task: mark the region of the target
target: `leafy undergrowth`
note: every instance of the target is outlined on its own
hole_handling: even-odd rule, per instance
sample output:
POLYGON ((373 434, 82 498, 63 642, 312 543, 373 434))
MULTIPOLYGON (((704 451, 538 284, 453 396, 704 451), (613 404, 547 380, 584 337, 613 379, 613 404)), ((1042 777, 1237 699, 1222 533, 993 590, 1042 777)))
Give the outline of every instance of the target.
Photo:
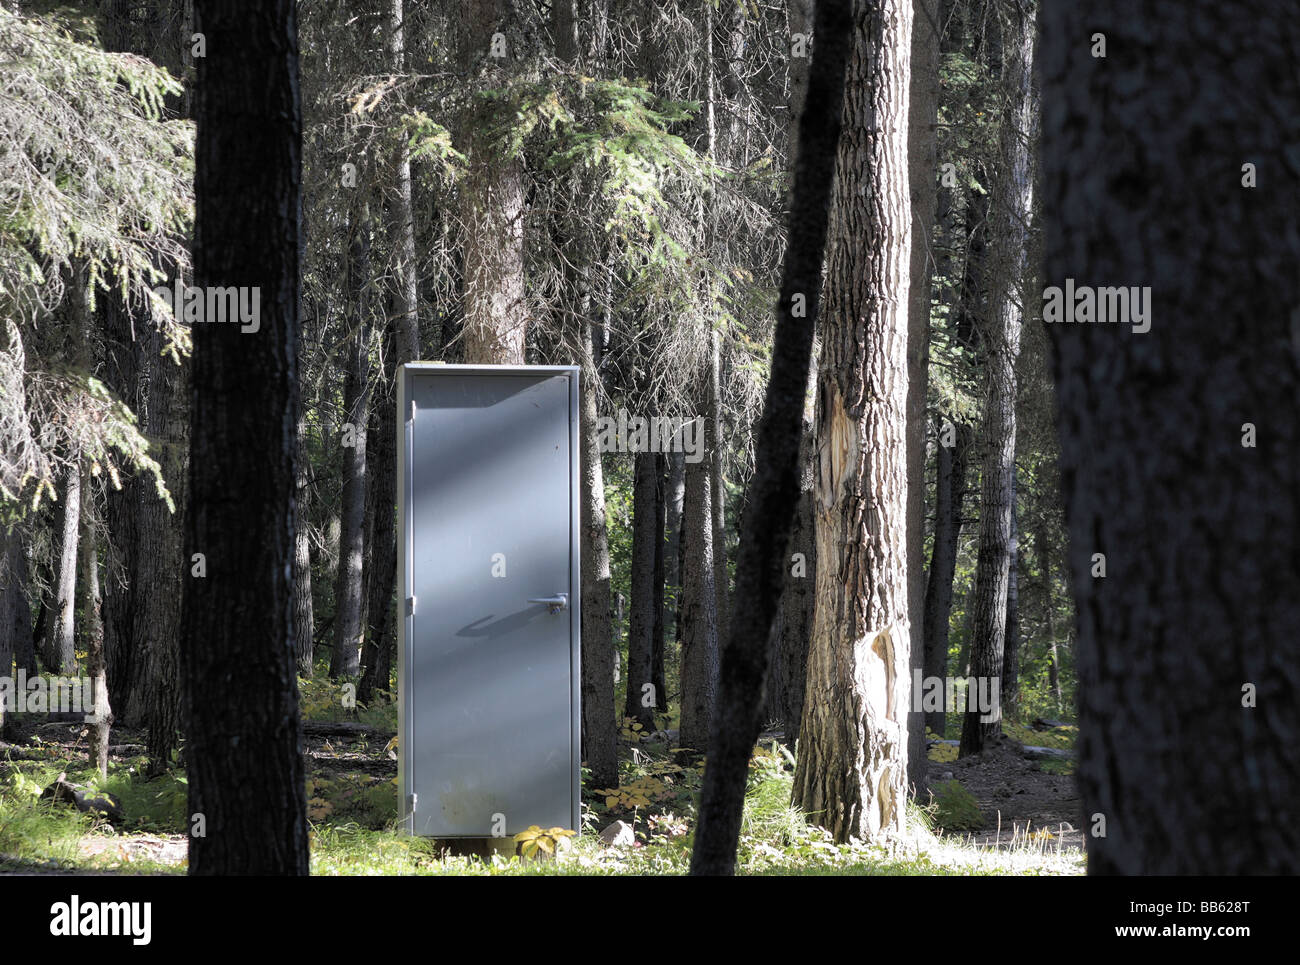
MULTIPOLYGON (((309 780, 313 874, 328 875, 676 875, 688 871, 694 821, 702 777, 702 763, 666 743, 632 740, 616 787, 593 792, 585 803, 582 834, 574 838, 550 831, 543 835, 559 852, 525 860, 512 853, 517 844, 505 838, 491 857, 446 856, 432 840, 404 836, 397 828, 396 791, 390 779, 359 770, 337 774, 315 771, 309 780), (630 825, 636 843, 615 848, 602 845, 595 832, 618 819, 630 825)), ((96 783, 86 767, 73 768, 68 761, 10 762, 0 769, 0 868, 40 872, 184 873, 186 784, 175 770, 148 782, 141 777, 142 759, 113 764, 108 781, 96 783), (72 781, 118 795, 128 820, 116 830, 102 819, 40 801, 39 794, 64 769, 72 781)), ((1078 852, 1058 854, 1030 839, 1017 849, 986 850, 941 832, 935 808, 909 807, 908 835, 885 844, 836 843, 789 804, 794 768, 794 756, 779 743, 757 746, 751 763, 738 861, 739 873, 758 875, 915 875, 1082 874, 1082 860, 1078 852)))

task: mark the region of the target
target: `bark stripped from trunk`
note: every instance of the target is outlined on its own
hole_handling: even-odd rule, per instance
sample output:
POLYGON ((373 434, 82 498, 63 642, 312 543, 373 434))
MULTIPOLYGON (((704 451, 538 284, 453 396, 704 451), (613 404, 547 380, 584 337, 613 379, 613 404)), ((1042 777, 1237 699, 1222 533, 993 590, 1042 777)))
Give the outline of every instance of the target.
POLYGON ((907 162, 908 80, 912 12, 910 0, 854 0, 854 52, 846 80, 844 115, 832 209, 817 409, 817 595, 793 801, 814 821, 830 830, 838 842, 902 830, 906 795, 907 725, 910 697, 906 506, 907 482, 908 298, 911 230, 907 162))

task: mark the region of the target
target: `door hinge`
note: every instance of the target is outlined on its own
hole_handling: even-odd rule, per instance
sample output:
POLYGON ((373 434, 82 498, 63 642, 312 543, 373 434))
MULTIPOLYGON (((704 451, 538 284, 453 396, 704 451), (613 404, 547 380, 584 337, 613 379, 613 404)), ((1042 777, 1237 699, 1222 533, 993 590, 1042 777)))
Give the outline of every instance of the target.
POLYGON ((413 595, 406 600, 407 616, 412 616, 416 613, 417 597, 413 595))
POLYGON ((408 421, 414 423, 416 416, 416 401, 411 399, 410 404, 408 421))
POLYGON ((409 813, 414 814, 417 808, 418 795, 415 793, 411 793, 408 797, 409 813))

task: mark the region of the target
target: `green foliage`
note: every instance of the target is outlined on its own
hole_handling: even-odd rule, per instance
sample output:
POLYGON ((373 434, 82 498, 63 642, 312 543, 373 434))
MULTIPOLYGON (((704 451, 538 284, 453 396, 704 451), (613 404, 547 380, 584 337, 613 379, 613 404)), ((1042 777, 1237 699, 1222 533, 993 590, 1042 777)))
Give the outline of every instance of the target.
POLYGON ((933 789, 934 799, 932 817, 934 826, 948 832, 971 832, 976 831, 983 826, 984 820, 974 797, 957 780, 949 780, 940 784, 933 789))
POLYGON ((164 335, 165 352, 175 358, 189 350, 189 332, 150 290, 164 277, 157 264, 181 273, 189 264, 184 239, 192 219, 193 125, 163 118, 164 98, 181 93, 181 83, 143 58, 105 52, 78 41, 53 23, 21 16, 0 7, 0 155, 7 159, 0 167, 0 314, 8 323, 0 334, 0 428, 7 443, 0 455, 0 502, 38 504, 54 494, 53 480, 71 451, 89 459, 92 470, 106 469, 113 485, 118 484, 117 458, 137 472, 152 476, 161 498, 173 509, 159 469, 128 408, 113 398, 93 376, 74 365, 76 348, 86 337, 37 333, 36 324, 59 325, 64 321, 56 310, 70 287, 82 313, 94 310, 97 291, 112 289, 144 319, 151 314, 164 335))

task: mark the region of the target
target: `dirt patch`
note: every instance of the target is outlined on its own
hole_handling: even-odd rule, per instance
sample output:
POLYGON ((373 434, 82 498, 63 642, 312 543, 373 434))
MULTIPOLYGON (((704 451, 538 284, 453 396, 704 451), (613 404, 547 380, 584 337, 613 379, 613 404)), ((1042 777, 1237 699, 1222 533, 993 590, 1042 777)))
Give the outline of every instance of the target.
POLYGON ((991 847, 1021 846, 1026 840, 1051 848, 1083 848, 1081 806, 1073 776, 1045 773, 1038 762, 1025 760, 1021 743, 1004 736, 991 741, 980 754, 947 762, 929 761, 927 779, 931 787, 954 778, 975 798, 985 820, 982 828, 970 836, 975 843, 991 847))

